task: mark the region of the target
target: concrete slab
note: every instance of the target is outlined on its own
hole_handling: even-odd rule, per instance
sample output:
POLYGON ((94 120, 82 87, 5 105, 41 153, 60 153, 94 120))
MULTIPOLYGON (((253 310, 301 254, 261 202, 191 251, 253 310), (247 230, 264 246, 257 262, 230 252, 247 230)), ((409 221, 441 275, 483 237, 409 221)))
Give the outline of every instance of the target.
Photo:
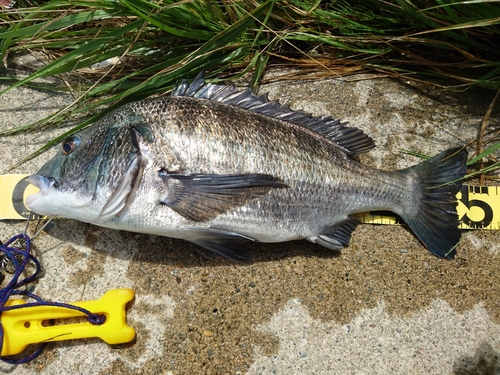
MULTIPOLYGON (((110 288, 129 287, 136 291, 136 299, 128 310, 129 323, 137 329, 137 338, 130 344, 110 346, 96 339, 50 344, 41 356, 30 363, 14 367, 1 365, 0 370, 21 374, 308 374, 500 374, 500 258, 497 232, 476 231, 464 233, 456 261, 443 261, 428 254, 420 243, 403 227, 362 225, 355 231, 349 248, 337 254, 305 241, 280 244, 254 246, 255 262, 251 264, 236 264, 180 240, 108 230, 71 220, 58 220, 33 241, 45 269, 45 276, 36 283, 35 292, 43 298, 65 302, 100 298, 110 288)), ((388 79, 371 80, 355 77, 350 79, 273 83, 260 89, 283 102, 318 115, 333 115, 363 129, 376 140, 379 148, 362 157, 363 162, 386 169, 402 168, 419 162, 417 158, 399 153, 402 148, 430 154, 466 143, 476 137, 483 116, 493 96, 492 92, 477 90, 455 93, 388 79)), ((31 122, 67 105, 72 98, 24 89, 17 89, 2 97, 0 104, 0 129, 31 122)), ((0 138, 2 167, 10 165, 66 129, 0 138)), ((5 240, 22 231, 25 223, 6 221, 0 223, 1 239, 5 240)), ((34 173, 53 153, 47 153, 15 170, 20 173, 34 173)), ((499 111, 495 109, 488 129, 498 130, 500 123, 499 111)), ((32 223, 29 232, 34 232, 38 223, 32 223)))

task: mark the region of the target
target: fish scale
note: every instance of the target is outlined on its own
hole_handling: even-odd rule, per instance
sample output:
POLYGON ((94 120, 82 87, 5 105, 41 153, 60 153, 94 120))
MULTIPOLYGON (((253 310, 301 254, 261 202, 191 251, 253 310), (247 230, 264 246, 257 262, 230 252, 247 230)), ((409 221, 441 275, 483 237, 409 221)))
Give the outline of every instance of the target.
POLYGON ((350 158, 374 148, 373 140, 360 130, 331 117, 315 117, 268 100, 266 96, 256 96, 249 90, 239 90, 233 86, 210 84, 200 75, 192 81, 182 81, 169 97, 150 99, 128 104, 112 112, 95 124, 63 141, 62 151, 30 178, 30 182, 40 188, 40 192, 27 198, 27 205, 35 212, 46 215, 55 214, 112 228, 181 238, 238 261, 251 259, 247 244, 254 242, 280 242, 303 238, 333 250, 339 250, 348 245, 352 233, 359 221, 357 214, 364 211, 389 210, 401 216, 428 250, 435 255, 452 259, 461 234, 457 228, 456 199, 465 172, 466 150, 449 149, 420 164, 400 171, 383 171, 366 166, 350 158))

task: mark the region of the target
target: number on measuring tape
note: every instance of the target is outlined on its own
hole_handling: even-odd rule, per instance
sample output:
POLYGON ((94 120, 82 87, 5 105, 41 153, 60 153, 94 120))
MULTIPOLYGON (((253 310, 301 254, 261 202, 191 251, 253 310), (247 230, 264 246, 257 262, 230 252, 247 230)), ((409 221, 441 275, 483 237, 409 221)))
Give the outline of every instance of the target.
POLYGON ((457 196, 459 202, 457 208, 460 220, 460 228, 467 229, 500 229, 499 221, 500 215, 500 196, 498 187, 475 186, 463 185, 461 191, 457 196))
POLYGON ((466 212, 461 218, 460 216, 460 221, 471 228, 482 228, 487 227, 492 224, 493 218, 493 210, 491 206, 486 202, 482 200, 478 199, 470 199, 471 195, 473 196, 477 194, 484 194, 488 196, 488 187, 480 187, 463 185, 461 192, 461 198, 458 200, 466 206, 468 210, 472 209, 473 207, 477 207, 482 210, 482 216, 480 213, 479 217, 483 217, 478 221, 474 220, 469 217, 469 212, 466 212))

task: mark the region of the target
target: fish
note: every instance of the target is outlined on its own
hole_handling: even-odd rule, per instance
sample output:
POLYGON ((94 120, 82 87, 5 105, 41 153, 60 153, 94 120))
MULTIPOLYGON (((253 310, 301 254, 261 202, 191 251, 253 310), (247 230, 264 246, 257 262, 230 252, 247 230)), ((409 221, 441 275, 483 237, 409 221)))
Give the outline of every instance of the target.
POLYGON ((340 250, 349 245, 352 233, 359 223, 359 213, 376 210, 389 210, 400 216, 428 251, 438 257, 453 259, 461 236, 458 224, 456 193, 460 190, 466 169, 467 151, 459 147, 448 149, 412 167, 394 171, 376 169, 359 162, 357 156, 375 148, 374 141, 361 130, 330 116, 314 116, 270 100, 267 95, 256 96, 251 89, 240 89, 231 84, 208 83, 201 72, 196 78, 179 82, 170 95, 125 104, 83 130, 67 137, 61 144, 58 153, 29 178, 29 182, 39 188, 38 192, 27 197, 26 204, 34 212, 41 215, 56 215, 109 228, 183 239, 236 261, 252 260, 250 244, 254 242, 273 243, 304 239, 335 251, 340 250))

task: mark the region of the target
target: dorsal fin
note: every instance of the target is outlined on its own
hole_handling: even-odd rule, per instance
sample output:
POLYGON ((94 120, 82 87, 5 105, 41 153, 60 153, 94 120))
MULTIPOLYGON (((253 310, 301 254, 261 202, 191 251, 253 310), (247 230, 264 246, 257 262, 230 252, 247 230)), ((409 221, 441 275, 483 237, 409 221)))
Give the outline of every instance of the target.
POLYGON ((347 126, 339 120, 331 117, 314 117, 310 114, 299 111, 291 110, 288 106, 284 106, 275 101, 269 101, 267 94, 259 96, 255 95, 249 88, 245 90, 239 90, 235 87, 231 85, 221 85, 205 83, 204 78, 204 72, 200 72, 193 81, 183 80, 173 89, 172 96, 185 96, 222 102, 231 105, 257 113, 285 121, 305 127, 321 135, 337 145, 341 149, 349 155, 355 155, 364 153, 375 147, 374 141, 361 130, 356 128, 347 126))

